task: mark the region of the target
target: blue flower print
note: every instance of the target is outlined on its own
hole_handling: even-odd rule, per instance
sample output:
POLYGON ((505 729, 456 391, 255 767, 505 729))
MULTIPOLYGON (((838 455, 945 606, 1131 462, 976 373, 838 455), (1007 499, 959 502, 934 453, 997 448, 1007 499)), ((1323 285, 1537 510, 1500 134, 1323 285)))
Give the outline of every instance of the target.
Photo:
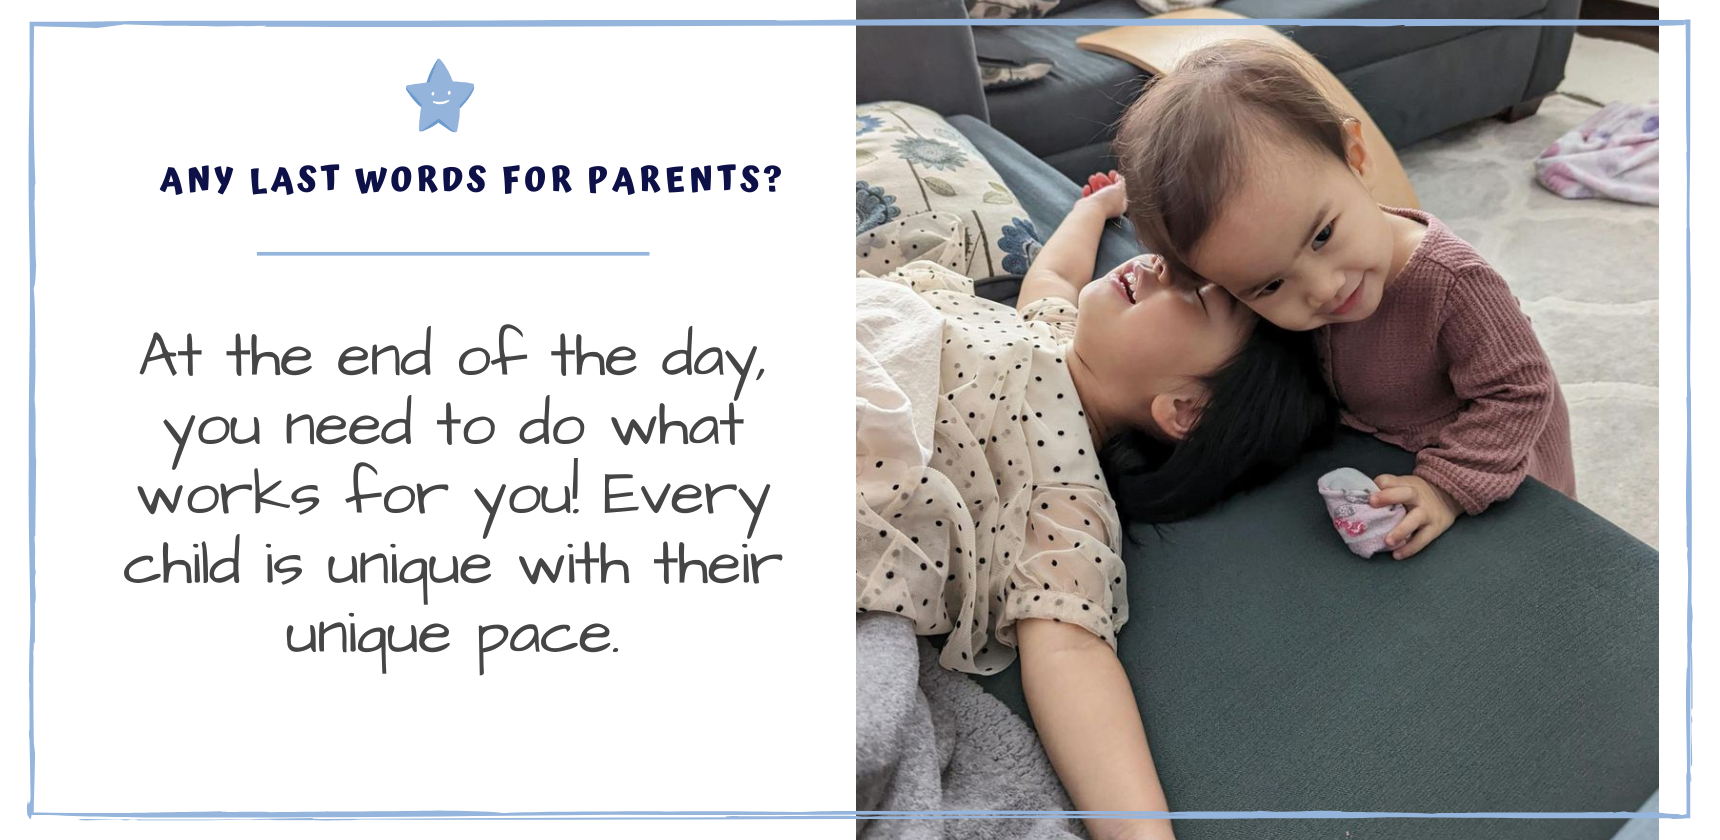
POLYGON ((856 118, 856 137, 864 135, 878 129, 883 125, 883 121, 878 117, 868 114, 858 114, 856 118))
POLYGON ((960 148, 941 141, 923 137, 905 137, 898 140, 894 146, 895 152, 910 163, 938 170, 955 170, 966 166, 966 155, 960 148))
POLYGON ((857 181, 857 222, 856 235, 888 222, 900 215, 900 208, 894 206, 896 200, 894 196, 887 195, 882 187, 874 187, 863 181, 857 181))
POLYGON ((968 139, 960 133, 951 129, 945 128, 933 128, 935 134, 961 147, 968 152, 977 155, 978 151, 968 139))
POLYGON ((1011 224, 1006 224, 1001 229, 1003 235, 998 244, 1005 254, 1002 263, 1005 272, 1014 275, 1024 275, 1042 247, 1035 229, 1030 219, 1013 218, 1011 224))

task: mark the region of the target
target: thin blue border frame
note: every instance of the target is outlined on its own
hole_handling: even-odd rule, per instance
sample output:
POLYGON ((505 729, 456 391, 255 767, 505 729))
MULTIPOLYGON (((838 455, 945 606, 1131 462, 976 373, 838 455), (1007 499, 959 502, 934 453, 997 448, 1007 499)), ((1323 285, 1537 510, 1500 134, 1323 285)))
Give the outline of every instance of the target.
MULTIPOLYGON (((29 640, 29 748, 30 786, 26 817, 53 816, 96 819, 181 820, 504 820, 957 819, 983 816, 1007 818, 1074 817, 1141 817, 1186 819, 1387 818, 1628 819, 1634 818, 1689 819, 1691 814, 1693 663, 1693 546, 1691 446, 1690 310, 1691 288, 1689 210, 1691 20, 1607 21, 1609 25, 1670 27, 1681 26, 1685 29, 1686 106, 1686 543, 1687 547, 1686 776, 1686 812, 1483 812, 1439 813, 1306 811, 1119 812, 1105 811, 584 811, 508 812, 432 810, 410 811, 333 811, 39 812, 35 810, 34 661, 36 634, 35 532, 36 528, 36 338, 34 293, 36 274, 34 123, 34 36, 36 27, 101 28, 116 26, 315 27, 658 27, 967 26, 968 20, 885 19, 881 20, 613 20, 365 21, 62 21, 31 22, 29 39, 28 200, 30 281, 28 407, 28 507, 30 623, 29 640)), ((1579 26, 1593 22, 1567 19, 1351 19, 1345 20, 1275 19, 1144 19, 1014 20, 986 21, 987 26, 1154 25, 1441 26, 1579 26)))

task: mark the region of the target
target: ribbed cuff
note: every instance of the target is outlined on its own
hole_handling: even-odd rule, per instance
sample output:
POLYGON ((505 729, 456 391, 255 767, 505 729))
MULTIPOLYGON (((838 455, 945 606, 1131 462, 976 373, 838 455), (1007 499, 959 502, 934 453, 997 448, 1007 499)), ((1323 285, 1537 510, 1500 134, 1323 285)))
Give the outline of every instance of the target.
POLYGON ((1508 474, 1489 473, 1462 467, 1440 458, 1429 456, 1424 453, 1418 454, 1414 474, 1447 493, 1470 515, 1480 514, 1497 501, 1510 497, 1521 484, 1526 473, 1522 469, 1508 474))

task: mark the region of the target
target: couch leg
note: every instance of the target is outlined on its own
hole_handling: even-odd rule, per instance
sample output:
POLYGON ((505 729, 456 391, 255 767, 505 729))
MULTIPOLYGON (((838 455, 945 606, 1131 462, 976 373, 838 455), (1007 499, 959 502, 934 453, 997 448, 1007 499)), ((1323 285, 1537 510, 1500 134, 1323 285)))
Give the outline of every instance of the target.
POLYGON ((1539 97, 1518 103, 1502 111, 1497 117, 1508 123, 1519 121, 1535 114, 1543 101, 1544 97, 1539 97))

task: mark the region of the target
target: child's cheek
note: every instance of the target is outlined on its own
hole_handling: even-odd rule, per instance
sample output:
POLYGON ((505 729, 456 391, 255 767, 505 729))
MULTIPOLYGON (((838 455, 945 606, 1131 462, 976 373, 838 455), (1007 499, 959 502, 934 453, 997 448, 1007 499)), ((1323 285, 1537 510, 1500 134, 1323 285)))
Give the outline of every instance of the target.
POLYGON ((1282 329, 1293 331, 1309 329, 1306 321, 1311 318, 1311 313, 1298 313, 1293 306, 1286 305, 1286 301, 1269 298, 1246 303, 1255 313, 1265 320, 1282 329))

